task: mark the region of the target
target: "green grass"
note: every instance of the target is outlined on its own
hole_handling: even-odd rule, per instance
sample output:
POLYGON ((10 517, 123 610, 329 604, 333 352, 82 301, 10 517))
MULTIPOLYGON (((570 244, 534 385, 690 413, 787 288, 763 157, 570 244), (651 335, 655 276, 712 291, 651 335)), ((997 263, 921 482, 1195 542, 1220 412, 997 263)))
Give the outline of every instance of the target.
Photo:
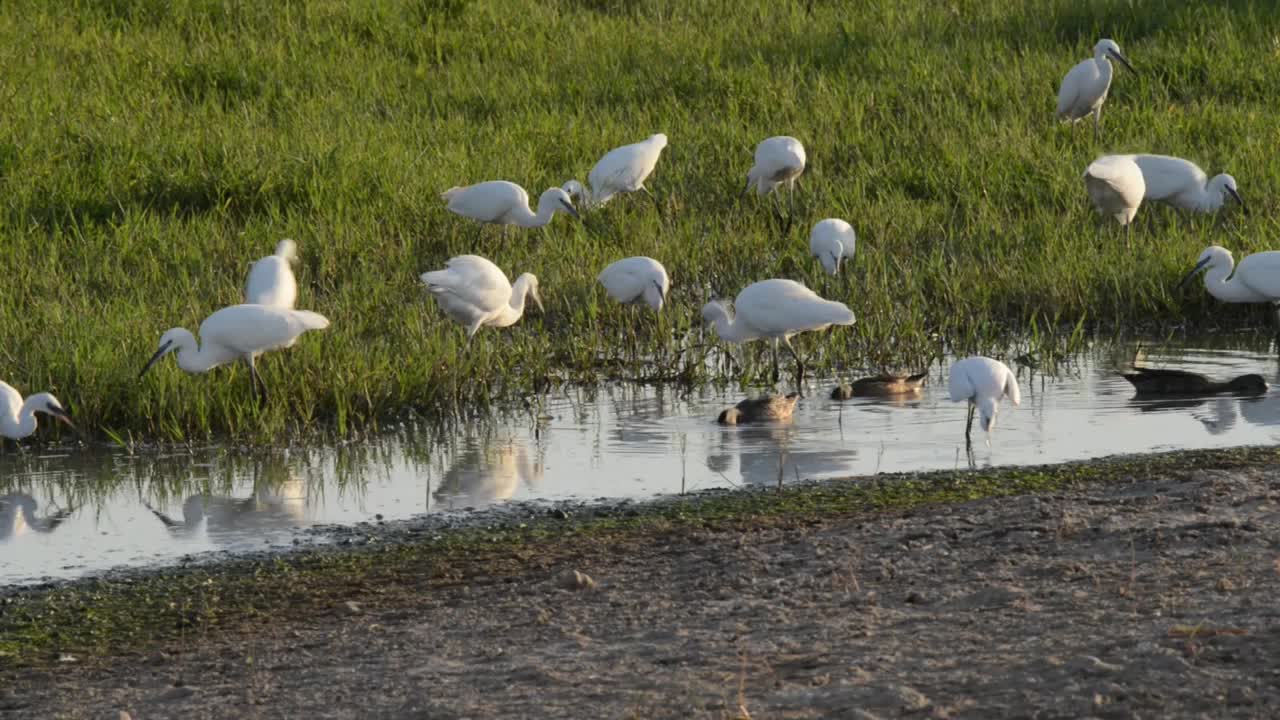
MULTIPOLYGON (((1280 6, 1270 3, 1009 2, 993 0, 915 2, 394 0, 259 3, 246 0, 12 0, 0 13, 3 120, 0 132, 0 378, 27 392, 50 388, 99 437, 184 439, 218 433, 267 435, 288 427, 328 426, 345 433, 408 407, 429 410, 528 395, 549 381, 591 381, 610 376, 676 376, 697 383, 725 374, 724 364, 706 361, 697 310, 712 293, 728 295, 765 276, 791 276, 849 303, 860 319, 855 327, 799 340, 817 371, 914 365, 943 353, 987 350, 1030 330, 1067 337, 1077 329, 1148 329, 1262 321, 1263 313, 1217 306, 1199 289, 1177 292, 1175 282, 1210 241, 1243 253, 1265 248, 1276 234, 1280 6), (334 324, 260 363, 275 399, 258 409, 244 367, 188 378, 169 362, 140 381, 135 377, 165 328, 197 325, 212 311, 237 301, 249 261, 268 253, 282 236, 300 243, 300 306, 324 313, 334 324), (603 151, 661 130, 672 139, 649 185, 662 201, 664 222, 645 199, 620 198, 582 226, 559 216, 548 230, 474 239, 474 226, 446 212, 437 193, 453 185, 505 177, 537 192, 586 173, 603 151), (1236 175, 1255 213, 1175 224, 1166 208, 1144 208, 1131 251, 1111 228, 1100 238, 1079 177, 1088 161, 1107 150, 1169 152, 1236 175), (511 329, 482 331, 471 347, 425 296, 416 276, 468 251, 487 255, 511 274, 537 273, 547 307, 511 329), (1051 121, 1057 83, 1102 35, 1117 39, 1140 73, 1118 70, 1101 143, 1051 121), (617 363, 619 334, 638 314, 609 303, 593 279, 605 263, 632 254, 650 254, 667 264, 675 287, 659 325, 641 327, 638 352, 652 364, 617 363), (785 238, 762 201, 738 197, 756 142, 773 134, 794 134, 809 148, 796 225, 785 238), (849 280, 828 283, 807 253, 807 228, 827 216, 845 217, 859 230, 859 254, 849 280)), ((742 382, 754 380, 768 364, 749 359, 742 382)))
POLYGON ((1277 448, 1240 448, 1123 457, 1047 466, 885 475, 857 482, 834 481, 772 489, 756 488, 640 506, 640 513, 558 521, 544 520, 446 532, 433 539, 378 543, 356 550, 323 549, 261 559, 237 559, 218 564, 138 573, 131 576, 78 581, 42 589, 19 589, 0 595, 0 680, 4 669, 55 664, 61 652, 84 658, 124 654, 245 624, 274 623, 280 617, 320 616, 350 600, 375 604, 413 603, 434 585, 517 576, 558 564, 572 565, 574 557, 599 556, 604 551, 671 532, 686 536, 692 529, 733 530, 765 527, 772 523, 808 523, 842 517, 1021 494, 1055 492, 1096 483, 1121 483, 1207 469, 1234 470, 1275 464, 1277 448))

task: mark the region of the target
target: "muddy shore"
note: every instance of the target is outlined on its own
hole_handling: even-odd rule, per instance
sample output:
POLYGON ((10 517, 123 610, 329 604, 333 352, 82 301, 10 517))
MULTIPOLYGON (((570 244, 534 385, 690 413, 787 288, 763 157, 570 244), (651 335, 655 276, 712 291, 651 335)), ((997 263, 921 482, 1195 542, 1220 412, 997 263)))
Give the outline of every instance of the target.
POLYGON ((5 597, 0 616, 0 650, 15 662, 0 672, 0 717, 275 718, 705 717, 709 718, 938 717, 1277 717, 1280 709, 1280 483, 1275 449, 1169 455, 1095 473, 1052 469, 1020 495, 962 500, 963 493, 1013 479, 962 474, 930 481, 948 490, 944 501, 881 503, 873 493, 847 503, 841 487, 794 489, 786 502, 712 499, 674 512, 624 509, 585 521, 560 520, 561 529, 525 528, 519 535, 470 540, 417 553, 412 526, 388 528, 373 561, 348 558, 371 550, 328 550, 323 573, 296 562, 282 591, 262 568, 255 578, 219 576, 215 569, 184 579, 196 599, 181 628, 157 629, 173 617, 157 600, 150 627, 145 606, 137 610, 143 630, 93 644, 68 620, 146 590, 144 579, 121 580, 127 588, 79 585, 73 593, 104 598, 69 611, 68 590, 33 590, 5 597), (222 595, 255 594, 252 603, 217 599, 222 595), (29 616, 37 609, 51 620, 43 627, 29 616), (32 652, 15 650, 14 639, 28 639, 32 652))

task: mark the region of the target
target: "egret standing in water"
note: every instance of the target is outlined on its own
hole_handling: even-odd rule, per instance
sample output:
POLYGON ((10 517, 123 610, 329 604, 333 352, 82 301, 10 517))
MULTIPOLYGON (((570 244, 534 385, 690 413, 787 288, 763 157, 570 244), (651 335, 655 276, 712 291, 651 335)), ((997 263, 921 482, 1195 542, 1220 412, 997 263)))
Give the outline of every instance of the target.
POLYGON ((662 151, 668 144, 667 135, 658 132, 642 141, 613 149, 604 155, 591 170, 588 177, 590 189, 575 180, 570 180, 561 188, 572 197, 576 198, 584 210, 603 205, 616 194, 639 191, 645 193, 659 207, 656 199, 643 184, 655 168, 662 151))
POLYGON ((1205 271, 1204 282, 1207 291, 1218 300, 1229 303, 1272 303, 1277 308, 1277 321, 1280 328, 1280 251, 1268 251, 1248 255, 1236 267, 1231 252, 1217 245, 1206 248, 1200 255, 1197 263, 1180 284, 1185 287, 1200 271, 1205 271))
POLYGON ((24 400, 16 389, 4 382, 0 381, 0 437, 16 441, 29 437, 37 430, 36 413, 46 414, 74 428, 69 414, 55 397, 47 392, 33 395, 24 400))
POLYGON ((856 235, 852 227, 845 220, 834 218, 820 220, 811 230, 810 241, 811 254, 819 259, 828 275, 835 275, 839 272, 842 258, 853 259, 856 241, 856 235))
POLYGON ((446 315, 466 328, 468 343, 481 326, 506 327, 517 322, 524 313, 526 298, 531 296, 541 312, 542 306, 538 290, 538 281, 535 275, 525 272, 512 284, 497 266, 485 258, 473 254, 450 258, 445 269, 423 273, 420 278, 446 315))
POLYGON ((705 304, 701 312, 704 322, 713 324, 719 338, 732 343, 743 343, 758 339, 767 339, 773 342, 773 376, 776 383, 779 374, 777 348, 779 341, 789 350, 797 364, 798 381, 803 381, 804 365, 789 341, 790 336, 807 331, 821 330, 833 325, 852 325, 855 321, 854 313, 843 303, 825 300, 801 283, 785 279, 769 279, 752 284, 740 291, 734 301, 734 311, 732 315, 723 303, 714 300, 705 304))
POLYGON ((1229 174, 1219 174, 1210 179, 1200 167, 1188 160, 1164 155, 1139 154, 1132 157, 1142 173, 1145 185, 1144 199, 1152 201, 1158 201, 1182 210, 1204 213, 1218 211, 1229 197, 1239 203, 1247 212, 1247 208, 1238 191, 1236 180, 1229 174))
POLYGON ((1131 71, 1135 70, 1121 52, 1119 46, 1110 39, 1101 39, 1094 47, 1094 57, 1076 64, 1064 77, 1058 95, 1056 115, 1060 120, 1075 123, 1088 116, 1093 115, 1095 138, 1100 138, 1100 124, 1103 104, 1107 98, 1113 74, 1112 58, 1122 63, 1131 71))
POLYGON ((198 374, 241 359, 248 364, 255 389, 265 403, 268 389, 257 371, 255 362, 258 355, 271 350, 292 346, 305 331, 328 328, 329 320, 315 312, 251 304, 243 304, 223 308, 210 315, 200 326, 201 346, 186 328, 172 328, 162 335, 158 348, 139 374, 139 378, 167 354, 175 352, 179 368, 189 373, 198 374))
MULTIPOLYGON (((755 149, 754 164, 748 172, 745 192, 749 192, 754 185, 757 195, 761 196, 772 193, 780 186, 785 184, 788 191, 789 207, 789 214, 786 220, 788 230, 794 213, 794 187, 797 179, 804 171, 806 164, 806 154, 803 146, 796 138, 787 136, 775 136, 762 141, 755 149)), ((781 216, 781 202, 775 197, 779 216, 781 216)))
POLYGON ((514 225, 528 228, 541 227, 549 223, 556 212, 564 212, 576 218, 578 214, 568 194, 562 188, 549 188, 540 195, 536 214, 530 210, 528 193, 520 186, 507 181, 489 181, 463 187, 453 187, 441 194, 451 212, 477 221, 483 224, 514 225))
POLYGON ((1143 173, 1131 155, 1110 155, 1101 157, 1088 166, 1083 177, 1087 189, 1094 206, 1100 214, 1113 216, 1125 229, 1127 243, 1131 235, 1131 224, 1141 204, 1146 188, 1143 173))
POLYGON ((289 239, 283 239, 277 245, 274 254, 263 258, 254 263, 247 278, 244 301, 248 304, 255 304, 287 309, 293 309, 297 294, 297 284, 291 266, 297 257, 295 243, 289 239))
POLYGON ((975 356, 962 359, 953 364, 950 370, 949 389, 950 400, 954 402, 968 401, 968 414, 965 435, 967 444, 971 442, 971 429, 976 409, 980 418, 981 428, 989 434, 994 427, 1001 399, 1007 396, 1015 406, 1020 405, 1020 392, 1015 375, 1005 364, 987 357, 975 356))

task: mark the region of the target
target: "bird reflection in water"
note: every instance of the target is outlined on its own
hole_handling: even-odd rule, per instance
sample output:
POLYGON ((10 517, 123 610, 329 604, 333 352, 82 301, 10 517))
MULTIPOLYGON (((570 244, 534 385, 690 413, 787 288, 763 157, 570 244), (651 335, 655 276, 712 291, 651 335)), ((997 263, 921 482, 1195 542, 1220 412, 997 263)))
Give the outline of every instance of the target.
POLYGON ((189 495, 182 504, 180 520, 148 503, 143 503, 174 535, 193 537, 203 534, 214 543, 229 543, 251 537, 263 537, 282 531, 291 530, 306 523, 307 493, 304 482, 300 479, 292 477, 285 471, 281 480, 273 482, 265 478, 259 478, 249 496, 241 497, 207 494, 189 495))
POLYGON ((711 452, 706 459, 706 466, 732 483, 727 474, 735 445, 738 453, 738 467, 742 482, 748 485, 772 485, 817 477, 828 477, 846 473, 856 460, 857 454, 853 449, 834 449, 828 446, 820 450, 806 450, 801 440, 801 430, 796 427, 794 419, 790 417, 785 420, 720 428, 719 452, 711 452))
POLYGON ((51 533, 73 514, 75 508, 59 509, 42 518, 37 514, 38 503, 31 495, 21 492, 15 492, 0 496, 0 544, 29 532, 38 533, 51 533))
POLYGON ((436 502, 449 509, 482 506, 507 500, 514 496, 522 482, 531 488, 536 488, 544 473, 541 461, 531 460, 529 451, 521 441, 511 438, 497 443, 470 447, 458 455, 433 494, 436 502))

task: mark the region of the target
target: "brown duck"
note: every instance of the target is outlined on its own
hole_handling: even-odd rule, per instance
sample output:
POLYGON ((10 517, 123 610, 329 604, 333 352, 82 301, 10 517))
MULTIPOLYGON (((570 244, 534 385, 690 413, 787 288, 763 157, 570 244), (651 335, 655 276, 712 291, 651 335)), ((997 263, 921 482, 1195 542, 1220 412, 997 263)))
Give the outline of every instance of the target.
POLYGON ((1122 375, 1135 387, 1138 396, 1195 396, 1228 393, 1246 395, 1265 394, 1268 389, 1268 385, 1262 376, 1255 374, 1242 375, 1226 382, 1213 381, 1204 375, 1187 371, 1168 369, 1135 368, 1135 372, 1122 375))
POLYGON ((791 393, 785 396, 777 395, 770 395, 741 401, 735 407, 727 409, 721 412, 717 419, 718 423, 726 425, 735 425, 746 423, 780 421, 789 420, 792 416, 794 409, 799 397, 799 393, 791 393))
POLYGON ((882 375, 858 379, 849 384, 843 384, 833 389, 830 397, 835 400, 845 400, 855 397, 878 396, 890 396, 912 394, 920 392, 928 376, 926 372, 912 375, 882 375))

